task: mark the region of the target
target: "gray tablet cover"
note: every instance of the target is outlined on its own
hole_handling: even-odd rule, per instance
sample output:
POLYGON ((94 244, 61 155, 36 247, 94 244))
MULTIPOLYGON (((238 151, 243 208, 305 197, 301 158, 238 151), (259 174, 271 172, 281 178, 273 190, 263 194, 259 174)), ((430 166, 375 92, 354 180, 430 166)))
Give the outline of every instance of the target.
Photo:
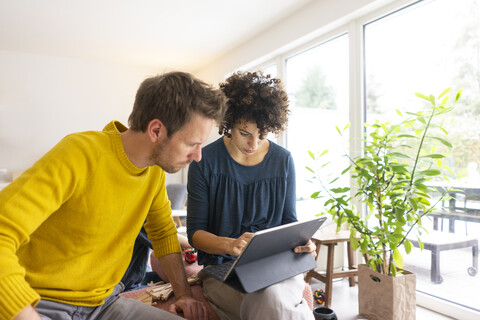
POLYGON ((327 218, 322 217, 306 221, 296 222, 256 232, 241 254, 234 262, 223 279, 217 273, 217 269, 221 269, 221 265, 204 268, 199 274, 201 277, 206 276, 212 276, 222 281, 236 289, 242 292, 250 293, 261 289, 317 267, 316 261, 310 253, 296 253, 292 250, 297 246, 305 245, 327 218))

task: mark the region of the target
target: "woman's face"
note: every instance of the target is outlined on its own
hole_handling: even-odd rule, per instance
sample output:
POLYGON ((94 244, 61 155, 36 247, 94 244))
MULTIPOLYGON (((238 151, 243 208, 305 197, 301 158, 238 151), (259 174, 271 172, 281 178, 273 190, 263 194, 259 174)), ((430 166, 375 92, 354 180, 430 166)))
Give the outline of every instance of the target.
POLYGON ((231 131, 231 142, 236 149, 245 155, 252 155, 257 151, 262 149, 262 145, 267 141, 266 138, 260 139, 260 133, 258 128, 255 122, 251 122, 239 121, 234 126, 231 131))

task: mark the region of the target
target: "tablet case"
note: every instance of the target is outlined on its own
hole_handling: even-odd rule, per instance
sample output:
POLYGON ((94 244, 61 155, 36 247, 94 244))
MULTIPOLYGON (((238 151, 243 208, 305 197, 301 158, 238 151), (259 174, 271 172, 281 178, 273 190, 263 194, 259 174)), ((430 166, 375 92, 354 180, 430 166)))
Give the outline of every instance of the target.
POLYGON ((300 222, 296 222, 256 232, 242 252, 232 264, 226 275, 223 277, 217 273, 217 269, 223 269, 226 267, 221 265, 207 267, 201 270, 199 274, 200 277, 211 276, 231 286, 237 290, 244 293, 251 293, 317 267, 316 262, 311 253, 296 253, 292 250, 297 246, 305 245, 327 218, 323 217, 300 222))

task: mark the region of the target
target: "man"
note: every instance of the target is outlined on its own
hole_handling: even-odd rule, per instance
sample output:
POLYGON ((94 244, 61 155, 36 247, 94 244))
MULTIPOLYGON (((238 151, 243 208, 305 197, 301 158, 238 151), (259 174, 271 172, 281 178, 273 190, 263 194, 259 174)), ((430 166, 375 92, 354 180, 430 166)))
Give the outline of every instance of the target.
POLYGON ((206 319, 206 307, 193 298, 183 270, 181 251, 165 188, 165 172, 173 173, 201 158, 201 145, 207 138, 215 120, 223 119, 225 99, 221 92, 188 74, 175 72, 146 79, 138 90, 128 128, 114 120, 100 132, 94 131, 72 134, 66 137, 23 174, 0 192, 0 319, 149 319, 180 319, 174 314, 182 312, 187 319, 206 319), (173 286, 176 302, 170 309, 171 313, 147 306, 135 300, 117 296, 123 289, 120 281, 129 263, 135 239, 146 219, 145 228, 152 243, 154 251, 173 286))

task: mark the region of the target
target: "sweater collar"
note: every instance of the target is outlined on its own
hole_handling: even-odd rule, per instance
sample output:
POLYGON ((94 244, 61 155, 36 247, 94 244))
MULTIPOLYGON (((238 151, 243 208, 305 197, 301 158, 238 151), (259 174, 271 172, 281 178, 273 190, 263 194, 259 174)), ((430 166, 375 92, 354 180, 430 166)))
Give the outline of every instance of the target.
POLYGON ((148 167, 144 168, 139 168, 134 165, 129 159, 125 152, 122 139, 120 134, 128 129, 127 127, 117 120, 113 120, 104 127, 103 131, 109 133, 112 138, 113 146, 117 156, 119 160, 126 169, 133 174, 136 175, 140 174, 146 170, 148 170, 148 167))

